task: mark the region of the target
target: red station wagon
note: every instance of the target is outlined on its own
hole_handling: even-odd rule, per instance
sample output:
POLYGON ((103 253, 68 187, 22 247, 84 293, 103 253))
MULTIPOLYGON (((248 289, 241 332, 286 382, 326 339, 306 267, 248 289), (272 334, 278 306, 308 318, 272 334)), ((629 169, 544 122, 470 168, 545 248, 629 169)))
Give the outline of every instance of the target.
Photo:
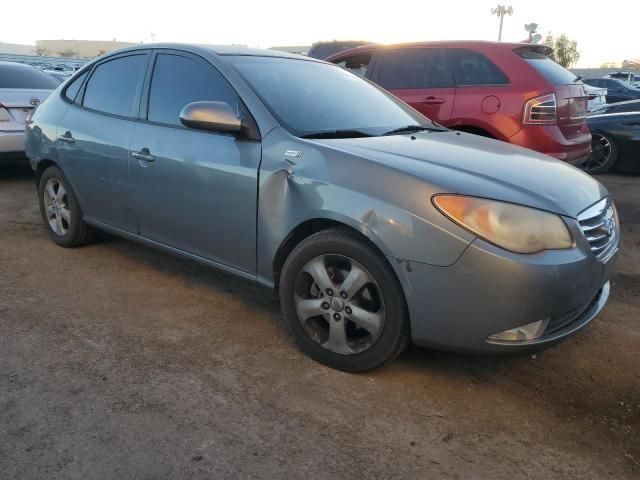
POLYGON ((588 96, 585 88, 571 72, 548 58, 549 47, 533 44, 472 41, 418 43, 387 46, 369 45, 351 49, 330 56, 326 60, 340 65, 377 83, 431 119, 447 127, 494 138, 531 149, 574 164, 580 164, 589 157, 591 137, 585 119, 588 108, 588 96))

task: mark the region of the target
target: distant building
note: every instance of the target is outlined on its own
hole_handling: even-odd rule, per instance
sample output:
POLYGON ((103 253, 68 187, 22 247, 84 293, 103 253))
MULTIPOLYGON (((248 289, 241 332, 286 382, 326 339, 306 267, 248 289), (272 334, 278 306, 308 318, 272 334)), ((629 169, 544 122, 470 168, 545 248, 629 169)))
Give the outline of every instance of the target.
POLYGON ((626 60, 623 62, 622 67, 625 69, 631 69, 629 68, 636 69, 640 69, 640 58, 636 58, 638 59, 626 60))
POLYGON ((28 45, 16 44, 0 42, 0 53, 5 54, 30 55, 35 54, 35 47, 32 45, 28 45))
POLYGON ((36 40, 35 53, 45 56, 56 56, 74 58, 93 58, 113 50, 130 46, 136 45, 135 43, 127 42, 122 42, 114 40, 110 41, 78 40, 36 40))

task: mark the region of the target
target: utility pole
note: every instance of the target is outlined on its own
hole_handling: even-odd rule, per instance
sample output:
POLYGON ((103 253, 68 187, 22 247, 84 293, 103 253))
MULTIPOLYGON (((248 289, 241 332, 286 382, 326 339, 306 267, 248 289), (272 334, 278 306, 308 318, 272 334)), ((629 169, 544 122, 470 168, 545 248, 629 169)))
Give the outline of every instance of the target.
POLYGON ((491 8, 491 14, 499 17, 500 19, 499 30, 498 41, 501 41, 502 35, 503 24, 503 20, 505 15, 513 15, 513 10, 512 6, 505 7, 504 5, 498 4, 496 8, 491 8))
POLYGON ((155 37, 157 35, 153 32, 152 31, 150 35, 151 37, 151 42, 154 43, 155 37))

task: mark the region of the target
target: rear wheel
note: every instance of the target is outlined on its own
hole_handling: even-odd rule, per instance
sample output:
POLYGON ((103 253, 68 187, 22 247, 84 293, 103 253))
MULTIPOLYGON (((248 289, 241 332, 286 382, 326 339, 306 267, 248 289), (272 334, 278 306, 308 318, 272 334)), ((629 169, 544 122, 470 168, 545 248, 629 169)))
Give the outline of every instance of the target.
POLYGON ((83 221, 83 215, 74 193, 66 178, 60 169, 56 167, 49 167, 43 173, 40 179, 38 188, 40 208, 43 221, 50 237, 56 244, 65 247, 72 247, 88 243, 94 239, 94 230, 83 221))
POLYGON ((607 135, 600 133, 592 132, 592 152, 588 160, 580 167, 588 173, 597 174, 604 173, 612 169, 617 160, 618 152, 615 142, 607 135))
POLYGON ((370 245, 356 234, 346 229, 337 228, 316 233, 303 241, 289 254, 282 271, 279 292, 286 325, 302 350, 317 361, 341 370, 354 372, 368 370, 380 366, 396 357, 409 343, 409 325, 403 293, 393 271, 384 258, 370 245))

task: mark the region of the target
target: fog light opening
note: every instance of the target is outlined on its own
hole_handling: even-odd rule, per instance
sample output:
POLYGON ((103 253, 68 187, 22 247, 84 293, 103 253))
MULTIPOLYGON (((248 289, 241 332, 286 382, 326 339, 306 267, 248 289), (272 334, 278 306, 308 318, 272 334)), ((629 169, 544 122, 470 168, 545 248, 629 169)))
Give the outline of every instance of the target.
POLYGON ((546 319, 541 320, 498 333, 489 336, 489 340, 508 341, 517 341, 532 340, 540 337, 546 329, 550 319, 546 317, 546 319))

